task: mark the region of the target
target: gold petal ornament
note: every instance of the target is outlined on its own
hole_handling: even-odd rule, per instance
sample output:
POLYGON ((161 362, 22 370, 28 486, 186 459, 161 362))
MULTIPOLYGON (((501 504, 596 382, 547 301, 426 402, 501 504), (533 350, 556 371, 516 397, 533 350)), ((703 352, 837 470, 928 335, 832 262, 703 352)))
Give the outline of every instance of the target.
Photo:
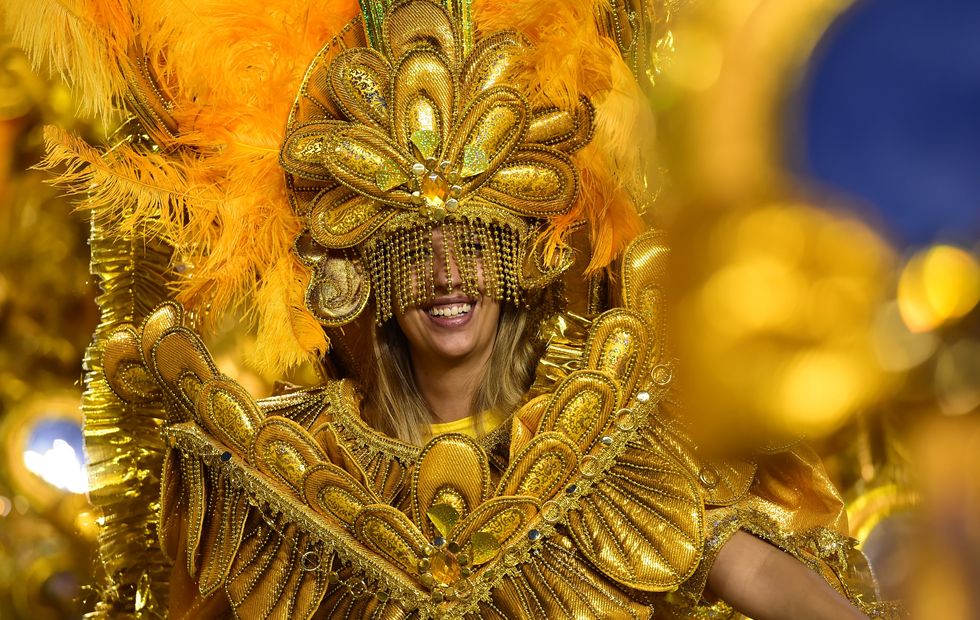
POLYGON ((586 368, 598 370, 616 378, 621 384, 624 398, 632 395, 641 379, 646 383, 649 370, 647 362, 648 354, 651 347, 649 333, 642 319, 636 314, 624 309, 613 309, 602 314, 595 320, 586 345, 586 368))
POLYGON ((400 511, 388 505, 378 504, 363 508, 353 525, 357 538, 383 557, 410 573, 414 573, 417 569, 419 560, 424 557, 428 543, 413 523, 400 511))
POLYGON ((246 455, 259 426, 265 417, 249 394, 238 383, 222 378, 217 378, 204 383, 197 400, 197 415, 203 427, 223 444, 234 449, 239 455, 246 455))
POLYGON ((305 500, 310 506, 324 514, 332 516, 345 526, 352 526, 360 510, 367 505, 379 503, 378 498, 343 469, 329 462, 316 465, 308 470, 303 484, 305 500))
MULTIPOLYGON (((312 237, 324 248, 358 251, 377 300, 377 321, 384 322, 401 302, 392 280, 408 280, 412 267, 404 256, 403 239, 453 221, 477 228, 501 227, 502 233, 488 235, 481 245, 498 259, 482 265, 489 282, 499 283, 523 270, 522 255, 509 240, 517 236, 517 247, 532 247, 547 228, 529 225, 567 213, 577 198, 578 180, 572 161, 565 155, 586 143, 591 136, 593 108, 584 98, 569 110, 554 108, 532 110, 525 96, 504 82, 530 46, 521 35, 511 32, 495 33, 472 46, 472 23, 459 24, 469 13, 469 2, 450 3, 447 9, 435 2, 399 2, 386 12, 378 4, 365 8, 366 30, 373 49, 325 46, 309 69, 287 125, 287 135, 280 153, 294 205, 308 219, 312 237), (311 210, 303 206, 320 187, 311 210)), ((571 254, 567 252, 507 286, 487 285, 494 299, 524 299, 513 288, 524 285, 529 291, 546 285, 571 265, 571 254)), ((353 320, 366 306, 351 303, 341 312, 314 312, 326 325, 337 326, 353 320)), ((312 287, 330 286, 330 277, 314 278, 312 287)), ((453 239, 462 248, 464 239, 453 239)))
POLYGON ((131 402, 151 402, 157 395, 158 388, 145 363, 141 353, 139 336, 131 326, 125 326, 116 330, 107 338, 103 351, 104 370, 110 386, 119 397, 131 402))
POLYGON ((560 383, 556 389, 541 420, 538 432, 558 431, 570 438, 583 453, 587 453, 598 439, 600 434, 611 422, 612 414, 620 400, 620 387, 603 372, 583 370, 574 373, 560 383))
POLYGON ((486 454, 475 441, 463 435, 453 434, 444 434, 433 439, 422 451, 412 479, 412 507, 417 522, 421 523, 426 536, 431 540, 437 535, 426 516, 436 503, 449 503, 456 511, 459 518, 463 518, 490 495, 490 472, 486 454))
POLYGON ((532 497, 544 502, 558 491, 563 489, 579 465, 580 453, 577 444, 563 433, 553 432, 545 432, 537 435, 518 453, 511 458, 511 463, 500 479, 497 495, 523 495, 532 497))
POLYGON ((328 459, 323 451, 303 427, 289 419, 274 416, 266 419, 259 426, 249 451, 249 461, 257 466, 259 470, 282 483, 300 497, 305 497, 304 477, 314 468, 328 459))
POLYGON ((447 59, 436 51, 420 49, 409 52, 398 61, 392 80, 393 103, 392 118, 394 122, 391 128, 394 140, 405 152, 413 152, 410 145, 414 144, 422 154, 422 162, 431 157, 442 161, 442 150, 448 142, 451 121, 455 116, 455 108, 459 96, 452 79, 452 70, 447 59), (412 138, 417 131, 424 131, 431 141, 421 140, 422 146, 412 138))
POLYGON ((580 507, 569 514, 569 529, 580 551, 605 573, 624 585, 646 591, 670 590, 693 573, 700 557, 703 534, 703 500, 696 483, 689 472, 660 446, 644 439, 639 439, 627 446, 587 496, 582 499, 580 507))
POLYGON ((390 78, 391 68, 383 55, 376 51, 368 48, 355 48, 341 53, 332 62, 329 72, 329 83, 331 91, 331 98, 341 109, 346 116, 361 123, 375 126, 380 129, 386 127, 388 118, 388 102, 386 98, 390 78))

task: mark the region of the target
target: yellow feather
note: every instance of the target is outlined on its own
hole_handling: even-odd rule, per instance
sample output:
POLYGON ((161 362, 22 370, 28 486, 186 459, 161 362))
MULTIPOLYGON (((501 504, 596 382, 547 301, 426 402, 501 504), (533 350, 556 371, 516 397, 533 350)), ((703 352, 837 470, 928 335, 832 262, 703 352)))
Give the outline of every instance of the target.
POLYGON ((275 374, 326 353, 328 346, 327 338, 323 329, 305 309, 304 294, 311 274, 292 257, 286 256, 268 270, 256 294, 258 307, 265 311, 259 315, 255 355, 252 361, 260 371, 275 374))
POLYGON ((591 144, 574 156, 582 179, 579 196, 569 213, 552 222, 544 237, 546 255, 550 255, 563 244, 566 232, 575 221, 586 220, 589 226, 592 251, 587 274, 606 267, 644 227, 631 196, 648 164, 644 160, 652 154, 653 121, 643 94, 614 42, 600 33, 594 17, 610 9, 607 0, 552 2, 517 0, 504 3, 491 0, 479 0, 473 5, 482 30, 513 29, 523 33, 535 45, 509 76, 530 92, 532 101, 536 105, 573 106, 580 94, 588 96, 596 106, 595 131, 591 144))
POLYGON ((4 0, 0 9, 3 24, 16 43, 26 50, 37 68, 62 75, 68 84, 72 86, 83 116, 106 117, 111 114, 115 103, 126 88, 126 80, 121 67, 120 59, 125 59, 129 41, 133 38, 133 23, 128 11, 128 3, 110 0, 80 0, 72 3, 56 0, 4 0))

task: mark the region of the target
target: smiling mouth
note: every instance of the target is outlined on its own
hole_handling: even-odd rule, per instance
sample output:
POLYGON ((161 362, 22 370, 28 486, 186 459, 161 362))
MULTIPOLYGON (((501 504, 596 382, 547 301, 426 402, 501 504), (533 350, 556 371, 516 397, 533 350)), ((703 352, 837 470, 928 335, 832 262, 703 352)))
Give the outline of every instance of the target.
POLYGON ((469 302, 458 302, 454 303, 434 305, 427 310, 428 315, 432 317, 455 317, 469 314, 473 308, 473 303, 469 302))

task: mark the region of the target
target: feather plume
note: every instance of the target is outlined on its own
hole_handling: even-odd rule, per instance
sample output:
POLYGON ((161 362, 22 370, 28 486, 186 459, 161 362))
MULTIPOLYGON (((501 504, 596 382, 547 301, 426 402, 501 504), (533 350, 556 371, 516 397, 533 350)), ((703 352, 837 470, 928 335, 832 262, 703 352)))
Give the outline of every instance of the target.
POLYGON ((257 291, 257 306, 268 310, 259 316, 255 354, 252 361, 259 371, 278 375, 283 368, 291 368, 307 360, 311 352, 320 356, 326 353, 329 344, 324 330, 305 308, 304 294, 310 277, 308 270, 293 260, 284 259, 267 271, 257 291))
POLYGON ((601 34, 595 16, 611 9, 607 0, 573 1, 546 3, 535 0, 515 0, 507 3, 479 0, 473 5, 482 30, 513 29, 526 35, 535 47, 516 66, 510 79, 523 85, 536 105, 572 106, 581 94, 588 96, 596 106, 595 131, 591 144, 574 156, 582 181, 578 199, 567 214, 553 221, 544 234, 546 257, 564 244, 564 235, 574 222, 585 220, 589 225, 592 254, 586 273, 592 273, 605 267, 619 255, 633 237, 644 229, 632 197, 648 165, 645 160, 652 155, 653 122, 646 100, 614 41, 601 34))
MULTIPOLYGON (((60 128, 47 126, 44 133, 47 156, 39 168, 57 172, 51 181, 69 194, 85 195, 82 208, 106 211, 109 215, 108 222, 123 234, 130 232, 138 225, 146 223, 147 218, 143 214, 153 214, 155 220, 179 220, 184 206, 190 200, 197 202, 215 202, 219 199, 204 187, 199 188, 197 194, 188 186, 185 169, 161 156, 136 150, 130 144, 122 143, 107 153, 90 146, 83 140, 60 128)), ((179 235, 162 234, 165 241, 172 244, 179 239, 179 235)), ((168 227, 152 227, 164 233, 168 227)))
POLYGON ((133 38, 134 28, 127 2, 118 0, 80 0, 73 2, 62 0, 4 0, 0 13, 6 28, 17 44, 27 51, 37 69, 44 69, 53 74, 60 74, 73 89, 82 116, 108 117, 127 86, 120 60, 127 58, 128 47, 133 38))
MULTIPOLYGON (((216 324, 228 308, 241 308, 259 329, 259 365, 274 374, 326 350, 326 338, 303 304, 303 268, 291 253, 292 243, 303 224, 290 209, 278 155, 288 111, 311 58, 359 12, 355 0, 245 3, 222 0, 151 0, 128 6, 109 3, 96 11, 96 2, 79 4, 77 17, 65 7, 58 28, 66 23, 78 30, 52 48, 67 57, 53 67, 70 75, 89 62, 80 76, 97 78, 104 110, 118 94, 125 83, 129 49, 140 49, 146 56, 169 114, 177 125, 176 135, 155 153, 125 143, 104 152, 64 132, 49 129, 47 167, 59 169, 56 181, 69 191, 86 195, 85 207, 112 212, 116 231, 148 230, 177 248, 176 257, 187 268, 178 284, 177 298, 216 324), (107 13, 118 10, 120 21, 130 24, 99 48, 107 13)), ((28 35, 40 46, 47 36, 37 28, 28 35)), ((27 8, 15 13, 26 25, 27 8)), ((45 52, 38 46, 32 50, 37 58, 45 52)), ((157 92, 146 92, 147 99, 158 99, 157 92)), ((61 6, 51 2, 52 13, 61 6)))

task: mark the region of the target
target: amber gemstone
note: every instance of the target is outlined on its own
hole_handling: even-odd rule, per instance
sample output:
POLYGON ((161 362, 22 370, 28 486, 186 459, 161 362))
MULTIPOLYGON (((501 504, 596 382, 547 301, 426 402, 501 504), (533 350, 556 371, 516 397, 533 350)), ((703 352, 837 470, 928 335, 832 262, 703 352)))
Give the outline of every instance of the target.
POLYGON ((443 206, 449 193, 449 185, 445 179, 439 174, 432 172, 423 177, 421 183, 420 191, 425 204, 431 208, 443 206))
POLYGON ((430 574, 435 578, 437 582, 443 585, 448 585, 457 581, 461 575, 461 568, 455 555, 444 550, 431 557, 430 574))

